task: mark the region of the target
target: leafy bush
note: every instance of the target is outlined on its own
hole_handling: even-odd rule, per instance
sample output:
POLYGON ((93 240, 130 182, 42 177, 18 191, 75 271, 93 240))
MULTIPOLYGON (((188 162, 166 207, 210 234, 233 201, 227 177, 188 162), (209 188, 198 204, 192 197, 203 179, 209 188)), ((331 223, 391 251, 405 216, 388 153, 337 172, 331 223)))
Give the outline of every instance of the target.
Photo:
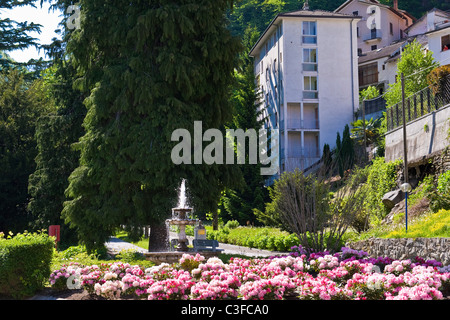
POLYGON ((228 227, 224 227, 219 230, 208 230, 207 235, 208 239, 214 239, 220 242, 261 249, 275 251, 288 251, 290 247, 299 244, 299 239, 294 234, 290 234, 277 228, 263 227, 246 227, 240 226, 230 230, 228 227))
POLYGON ((431 71, 427 77, 428 84, 430 85, 432 89, 435 94, 442 94, 443 92, 446 79, 447 76, 450 75, 450 65, 445 65, 436 68, 431 71))
POLYGON ((227 222, 224 227, 226 227, 230 229, 234 229, 238 227, 239 227, 239 222, 235 220, 231 220, 227 222))
POLYGON ((431 201, 430 206, 433 212, 436 212, 442 209, 450 210, 450 170, 449 170, 439 176, 436 189, 430 192, 430 199, 431 201))
POLYGON ((375 159, 370 167, 368 174, 366 186, 369 190, 365 204, 365 208, 373 220, 381 219, 388 213, 388 209, 384 205, 382 201, 383 195, 392 190, 396 187, 397 173, 403 160, 399 160, 392 162, 385 162, 384 158, 380 157, 375 159))
POLYGON ((14 235, 14 237, 10 236, 6 239, 0 236, 0 293, 15 298, 21 298, 33 295, 39 290, 43 288, 51 272, 50 268, 54 249, 54 238, 42 233, 26 233, 14 235))

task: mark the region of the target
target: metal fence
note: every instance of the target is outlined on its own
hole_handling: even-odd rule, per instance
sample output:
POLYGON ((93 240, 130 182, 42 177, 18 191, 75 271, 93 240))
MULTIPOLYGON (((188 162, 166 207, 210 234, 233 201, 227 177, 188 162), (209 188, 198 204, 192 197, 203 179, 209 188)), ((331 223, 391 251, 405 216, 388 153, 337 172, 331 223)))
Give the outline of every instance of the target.
POLYGON ((363 112, 362 107, 365 107, 364 108, 365 119, 372 117, 370 116, 379 112, 387 110, 386 109, 386 102, 383 96, 381 96, 376 98, 369 100, 367 100, 363 101, 364 105, 361 105, 361 108, 358 109, 356 113, 356 117, 357 119, 361 118, 362 120, 363 112))
POLYGON ((447 76, 441 92, 435 94, 430 86, 405 99, 405 109, 401 102, 387 109, 386 113, 387 125, 387 130, 390 131, 395 129, 403 125, 403 110, 405 110, 405 119, 406 123, 416 119, 422 116, 437 110, 442 107, 450 103, 450 76, 447 76))

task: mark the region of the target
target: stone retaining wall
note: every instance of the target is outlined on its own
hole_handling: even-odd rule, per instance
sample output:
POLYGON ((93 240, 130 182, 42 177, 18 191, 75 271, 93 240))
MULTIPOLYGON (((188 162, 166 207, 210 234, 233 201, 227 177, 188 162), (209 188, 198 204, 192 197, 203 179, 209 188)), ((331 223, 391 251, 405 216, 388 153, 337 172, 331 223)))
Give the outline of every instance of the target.
POLYGON ((404 238, 400 239, 372 239, 351 243, 347 243, 346 246, 353 249, 367 251, 370 257, 388 257, 401 260, 408 259, 413 259, 417 256, 426 259, 433 259, 442 262, 444 266, 450 265, 450 238, 418 238, 414 239, 408 238, 404 238))

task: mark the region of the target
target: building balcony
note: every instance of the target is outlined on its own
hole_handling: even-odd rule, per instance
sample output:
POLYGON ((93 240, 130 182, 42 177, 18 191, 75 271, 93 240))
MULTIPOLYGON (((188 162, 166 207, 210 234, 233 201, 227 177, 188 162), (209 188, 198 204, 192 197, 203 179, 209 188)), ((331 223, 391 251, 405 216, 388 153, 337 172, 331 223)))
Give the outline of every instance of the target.
POLYGON ((304 90, 303 93, 303 99, 308 100, 314 100, 318 99, 318 91, 312 91, 314 90, 308 91, 304 90))
POLYGON ((370 33, 363 36, 363 41, 368 42, 370 42, 380 40, 382 39, 382 34, 381 30, 375 29, 373 31, 372 29, 370 33))
POLYGON ((291 118, 287 120, 287 130, 294 130, 307 129, 318 130, 319 128, 319 120, 317 119, 299 119, 291 118))
POLYGON ((321 159, 318 157, 309 158, 301 157, 288 157, 290 158, 286 158, 284 162, 284 166, 282 166, 282 171, 294 171, 297 167, 299 170, 303 170, 311 166, 321 159))
POLYGON ((301 159, 308 158, 320 158, 320 152, 318 148, 314 147, 303 147, 295 148, 295 147, 288 150, 287 158, 297 158, 301 159))

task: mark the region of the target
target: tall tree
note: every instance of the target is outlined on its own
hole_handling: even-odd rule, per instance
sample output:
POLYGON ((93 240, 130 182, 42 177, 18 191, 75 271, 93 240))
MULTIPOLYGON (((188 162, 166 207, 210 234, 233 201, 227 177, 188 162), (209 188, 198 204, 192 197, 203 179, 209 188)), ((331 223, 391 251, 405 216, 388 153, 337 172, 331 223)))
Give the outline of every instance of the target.
POLYGON ((82 124, 87 109, 83 106, 84 94, 73 87, 73 82, 76 77, 76 71, 73 66, 71 58, 64 55, 63 42, 56 40, 49 49, 54 65, 46 71, 43 78, 50 88, 51 99, 55 101, 56 107, 51 113, 43 115, 38 119, 36 127, 36 139, 37 145, 36 170, 30 175, 28 188, 31 197, 28 207, 34 218, 34 227, 40 229, 53 224, 61 225, 61 246, 74 244, 77 240, 75 232, 69 229, 62 219, 61 215, 63 204, 66 199, 64 192, 68 185, 68 178, 71 172, 78 166, 79 150, 73 150, 72 145, 77 142, 84 132, 82 124))
MULTIPOLYGON (((20 1, 14 0, 2 0, 0 3, 0 52, 6 52, 16 50, 22 50, 34 45, 37 49, 40 46, 36 38, 29 35, 30 32, 40 32, 41 25, 33 23, 34 22, 29 23, 26 21, 15 21, 5 16, 5 9, 8 10, 20 7, 29 6, 36 7, 35 4, 36 0, 24 0, 20 1)), ((42 59, 38 61, 32 59, 26 63, 19 63, 12 60, 7 57, 0 54, 0 70, 5 69, 14 68, 18 66, 32 65, 37 66, 40 71, 44 63, 42 59)))
POLYGON ((28 227, 30 220, 27 210, 28 196, 27 188, 29 175, 34 171, 35 166, 34 159, 36 155, 35 128, 35 120, 52 104, 47 100, 46 89, 42 80, 25 81, 25 75, 18 70, 12 70, 0 72, 0 193, 0 230, 4 231, 21 232, 28 227))
POLYGON ((402 94, 401 75, 403 74, 405 78, 405 96, 407 97, 414 94, 428 86, 427 76, 438 64, 433 57, 433 53, 423 48, 423 47, 416 39, 405 47, 397 66, 397 81, 391 85, 385 95, 385 97, 388 107, 390 107, 400 102, 402 98, 402 94))
POLYGON ((165 0, 145 1, 137 0, 125 3, 118 0, 104 2, 81 0, 81 30, 75 30, 67 46, 83 75, 78 81, 91 91, 86 101, 87 114, 83 124, 86 131, 79 143, 81 149, 80 164, 71 174, 66 192, 70 199, 64 203, 63 215, 77 231, 89 250, 101 247, 117 226, 124 225, 140 226, 151 225, 151 231, 160 230, 176 202, 178 188, 182 178, 186 179, 193 206, 199 212, 216 210, 221 191, 232 179, 232 166, 213 164, 173 164, 170 151, 177 144, 171 140, 174 129, 187 129, 194 141, 194 121, 202 121, 202 128, 220 128, 232 118, 228 100, 239 44, 226 29, 224 11, 233 4, 227 0, 183 1, 165 0))
MULTIPOLYGON (((257 131, 262 127, 262 122, 259 117, 261 113, 257 104, 259 93, 257 89, 254 72, 253 61, 248 55, 251 48, 258 38, 258 32, 256 27, 248 27, 245 32, 242 39, 242 43, 245 49, 240 55, 239 63, 240 67, 235 72, 235 83, 231 101, 234 112, 233 119, 229 126, 233 129, 240 129, 244 130, 253 129, 257 131)), ((249 140, 246 143, 246 163, 239 166, 243 178, 239 186, 232 190, 226 190, 222 198, 221 215, 224 220, 237 220, 242 224, 249 222, 254 223, 255 219, 253 209, 263 210, 265 201, 268 196, 267 191, 264 185, 264 177, 260 173, 260 165, 249 164, 249 140)))

